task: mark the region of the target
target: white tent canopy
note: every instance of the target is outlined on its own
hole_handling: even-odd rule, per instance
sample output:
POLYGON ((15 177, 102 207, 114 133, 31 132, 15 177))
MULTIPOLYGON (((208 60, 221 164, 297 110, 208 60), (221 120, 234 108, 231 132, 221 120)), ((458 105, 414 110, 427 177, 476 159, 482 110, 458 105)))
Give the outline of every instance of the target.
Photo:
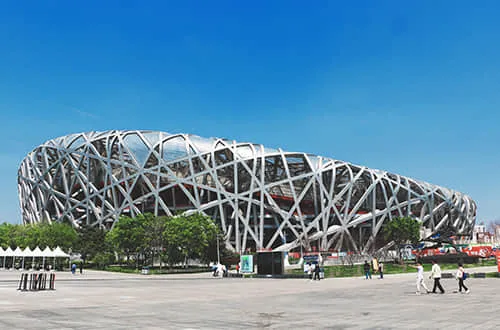
POLYGON ((56 257, 70 257, 70 255, 66 253, 58 246, 53 252, 54 252, 56 257))
POLYGON ((55 257, 55 255, 54 251, 53 251, 48 247, 46 247, 42 252, 42 257, 55 257))
POLYGON ((23 257, 30 257, 32 256, 32 252, 30 248, 28 247, 26 247, 23 251, 23 257))
POLYGON ((18 246, 14 251, 9 247, 5 250, 0 246, 0 257, 29 258, 43 257, 48 258, 69 257, 69 255, 62 250, 59 246, 52 250, 48 246, 42 251, 38 246, 32 251, 28 246, 23 250, 18 246))
POLYGON ((35 257, 43 257, 41 249, 37 246, 32 252, 32 256, 35 257))
POLYGON ((19 248, 21 247, 17 247, 13 252, 13 256, 16 257, 23 257, 24 255, 23 256, 23 251, 19 248))

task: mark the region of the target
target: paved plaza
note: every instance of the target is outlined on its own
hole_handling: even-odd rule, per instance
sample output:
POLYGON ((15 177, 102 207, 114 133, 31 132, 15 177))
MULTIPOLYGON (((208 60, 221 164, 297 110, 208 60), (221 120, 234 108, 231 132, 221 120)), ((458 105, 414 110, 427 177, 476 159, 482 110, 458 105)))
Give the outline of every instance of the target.
MULTIPOLYGON (((170 275, 165 276, 117 274, 91 271, 85 271, 83 275, 72 275, 68 273, 57 273, 56 291, 22 292, 16 290, 19 273, 15 271, 0 271, 0 329, 290 329, 494 329, 498 329, 500 279, 469 279, 465 282, 472 289, 470 294, 452 293, 458 286, 454 279, 442 280, 446 294, 415 295, 415 274, 387 276, 384 280, 365 280, 361 278, 328 279, 317 282, 299 279, 258 279, 212 278, 210 274, 170 275)), ((496 269, 488 266, 487 271, 496 269)), ((432 281, 426 280, 429 287, 432 281)))

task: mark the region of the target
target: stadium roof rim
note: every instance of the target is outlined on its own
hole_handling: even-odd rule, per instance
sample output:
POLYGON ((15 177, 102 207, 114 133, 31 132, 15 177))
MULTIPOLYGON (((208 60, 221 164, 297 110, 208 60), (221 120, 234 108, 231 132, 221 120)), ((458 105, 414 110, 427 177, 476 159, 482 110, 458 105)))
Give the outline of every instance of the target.
POLYGON ((241 142, 234 140, 224 138, 212 137, 203 137, 195 134, 185 133, 171 133, 163 131, 147 129, 132 130, 112 129, 113 130, 93 131, 74 133, 57 137, 46 141, 32 150, 25 158, 38 149, 43 146, 54 147, 54 142, 57 146, 61 147, 62 140, 67 139, 71 139, 68 145, 62 147, 69 148, 74 141, 80 136, 84 135, 90 138, 90 140, 95 140, 104 137, 113 133, 117 133, 124 136, 129 134, 138 133, 145 134, 152 133, 165 134, 165 137, 185 136, 197 138, 201 140, 210 141, 215 144, 219 141, 223 141, 238 145, 244 145, 248 144, 261 146, 265 148, 266 152, 270 150, 269 154, 281 151, 286 154, 305 154, 309 157, 314 157, 323 159, 328 161, 339 162, 355 167, 368 169, 380 175, 396 175, 415 182, 422 185, 427 185, 434 188, 439 188, 450 196, 457 194, 463 196, 467 196, 472 199, 474 199, 469 195, 457 190, 448 188, 440 185, 430 183, 427 181, 422 180, 384 170, 377 169, 362 165, 356 164, 346 161, 304 152, 294 151, 287 151, 280 148, 273 148, 265 147, 264 145, 250 142, 241 142))

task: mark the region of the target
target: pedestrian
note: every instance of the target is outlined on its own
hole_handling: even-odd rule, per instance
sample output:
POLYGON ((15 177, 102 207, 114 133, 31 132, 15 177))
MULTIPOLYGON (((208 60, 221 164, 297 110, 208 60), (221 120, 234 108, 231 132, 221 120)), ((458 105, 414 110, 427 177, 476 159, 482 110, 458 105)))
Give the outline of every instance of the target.
POLYGON ((225 265, 223 265, 222 268, 222 273, 223 275, 221 276, 225 277, 228 277, 229 267, 225 265))
POLYGON ((213 277, 219 276, 218 275, 217 269, 218 269, 217 265, 213 264, 215 265, 212 265, 213 277))
POLYGON ((71 273, 74 275, 76 272, 76 265, 74 262, 71 267, 71 273))
POLYGON ((441 277, 441 269, 436 260, 435 259, 431 261, 433 265, 431 270, 431 274, 430 278, 434 279, 434 284, 432 293, 436 293, 436 289, 439 288, 439 289, 442 295, 443 293, 444 295, 445 291, 441 285, 440 281, 441 277))
POLYGON ((313 278, 313 267, 311 263, 309 262, 308 264, 307 271, 309 279, 310 280, 314 279, 313 278))
POLYGON ((223 265, 219 263, 217 266, 217 276, 220 276, 222 278, 224 274, 224 267, 223 265))
POLYGON ((239 264, 240 263, 236 264, 236 271, 238 275, 239 273, 240 268, 239 264))
POLYGON ((316 265, 314 271, 314 280, 316 280, 316 278, 319 282, 320 278, 320 267, 319 263, 317 264, 316 265))
POLYGON ((379 265, 379 269, 380 279, 383 279, 384 270, 384 266, 383 262, 380 262, 379 265))
POLYGON ((374 273, 378 272, 379 269, 378 260, 376 257, 374 257, 371 262, 371 269, 373 272, 374 273))
POLYGON ((417 290, 416 293, 417 295, 421 294, 421 285, 426 291, 426 293, 430 293, 430 291, 426 285, 425 283, 424 274, 424 268, 421 262, 418 261, 416 264, 417 264, 417 266, 409 265, 409 266, 417 269, 417 273, 416 286, 417 290))
POLYGON ((84 273, 83 272, 83 262, 80 262, 79 267, 80 274, 84 273))
POLYGON ((372 279, 371 273, 370 270, 370 264, 365 260, 364 266, 363 267, 365 274, 365 279, 372 279))
POLYGON ((460 294, 462 291, 462 287, 465 291, 465 293, 469 293, 471 291, 464 285, 464 281, 466 278, 466 274, 464 269, 463 264, 459 263, 458 268, 456 275, 456 279, 458 280, 459 286, 459 290, 460 294))

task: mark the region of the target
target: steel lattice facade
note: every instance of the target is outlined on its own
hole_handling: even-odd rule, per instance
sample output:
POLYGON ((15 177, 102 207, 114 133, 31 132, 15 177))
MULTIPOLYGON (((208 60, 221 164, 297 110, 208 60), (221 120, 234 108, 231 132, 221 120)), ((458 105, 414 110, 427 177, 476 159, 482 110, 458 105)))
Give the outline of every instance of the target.
POLYGON ((476 206, 471 198, 459 192, 386 172, 314 155, 270 149, 261 145, 183 134, 173 134, 151 131, 107 131, 69 135, 51 140, 36 148, 22 161, 18 175, 19 196, 23 220, 26 224, 44 221, 69 221, 75 226, 87 224, 110 228, 121 214, 132 216, 148 212, 158 215, 171 215, 180 211, 197 209, 213 217, 221 226, 225 234, 227 246, 237 251, 265 249, 289 250, 302 245, 309 249, 313 244, 323 250, 347 250, 363 253, 379 248, 382 224, 397 216, 411 216, 421 221, 428 232, 437 232, 451 226, 459 234, 470 235, 475 222, 476 206))

